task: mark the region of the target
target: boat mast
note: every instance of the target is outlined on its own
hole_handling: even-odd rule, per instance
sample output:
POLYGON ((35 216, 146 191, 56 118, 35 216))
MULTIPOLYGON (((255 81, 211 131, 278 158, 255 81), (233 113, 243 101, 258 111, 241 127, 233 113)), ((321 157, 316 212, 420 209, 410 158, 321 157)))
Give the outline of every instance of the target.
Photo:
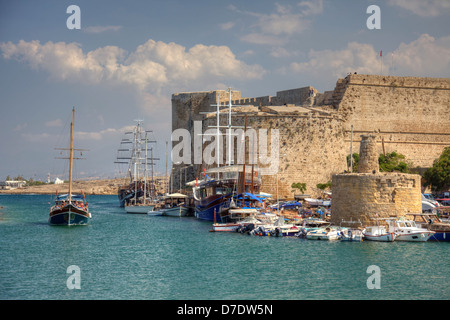
POLYGON ((73 106, 72 114, 72 118, 70 134, 70 151, 69 170, 69 191, 68 200, 70 204, 71 202, 72 182, 72 174, 73 160, 74 140, 74 114, 75 110, 73 106))

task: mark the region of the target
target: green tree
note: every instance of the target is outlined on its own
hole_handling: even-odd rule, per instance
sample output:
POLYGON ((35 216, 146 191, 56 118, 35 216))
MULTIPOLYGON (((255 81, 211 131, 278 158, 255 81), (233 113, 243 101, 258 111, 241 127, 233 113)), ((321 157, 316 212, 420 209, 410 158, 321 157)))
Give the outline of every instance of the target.
POLYGON ((306 190, 306 183, 292 183, 291 188, 295 190, 290 191, 293 192, 297 191, 294 189, 298 189, 301 194, 303 194, 306 190))
POLYGON ((432 191, 436 192, 442 190, 447 190, 450 186, 450 147, 446 147, 438 159, 434 160, 432 167, 427 169, 423 174, 424 182, 424 187, 431 186, 432 191))
POLYGON ((395 152, 385 154, 380 154, 379 159, 379 163, 380 171, 383 172, 389 172, 398 171, 404 173, 409 173, 410 169, 408 165, 405 160, 405 156, 394 151, 395 152))
MULTIPOLYGON (((353 153, 352 172, 357 172, 359 159, 359 154, 357 153, 353 153)), ((350 168, 350 155, 347 155, 347 167, 350 168)))
MULTIPOLYGON (((380 154, 378 159, 379 163, 379 167, 381 172, 391 172, 396 171, 404 173, 410 173, 410 166, 407 162, 405 156, 394 151, 395 152, 385 154, 380 154)), ((359 154, 355 153, 353 155, 353 172, 357 172, 359 159, 359 154)), ((350 154, 347 157, 348 166, 350 166, 350 154)))
POLYGON ((328 183, 323 183, 323 184, 321 183, 317 184, 316 187, 321 190, 324 190, 328 188, 331 188, 332 183, 331 182, 331 181, 326 182, 328 183))

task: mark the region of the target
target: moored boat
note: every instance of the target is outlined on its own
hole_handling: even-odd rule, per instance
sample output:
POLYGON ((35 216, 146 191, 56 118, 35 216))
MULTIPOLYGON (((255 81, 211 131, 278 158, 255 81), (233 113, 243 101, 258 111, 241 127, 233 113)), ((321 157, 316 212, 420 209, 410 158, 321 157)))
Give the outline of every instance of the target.
POLYGON ((178 193, 173 193, 175 194, 170 194, 165 197, 163 207, 158 210, 164 216, 169 216, 180 217, 187 216, 189 212, 189 208, 187 206, 187 202, 188 196, 184 194, 178 193))
POLYGON ((428 240, 435 232, 427 229, 418 227, 415 222, 411 220, 397 219, 387 219, 387 224, 388 222, 390 232, 395 232, 397 236, 396 235, 395 241, 405 241, 424 242, 428 240))
POLYGON ((365 240, 374 241, 388 242, 392 242, 394 241, 396 237, 396 233, 387 231, 385 226, 381 226, 377 225, 378 226, 369 226, 365 228, 363 233, 364 237, 365 240))
POLYGON ((338 240, 339 238, 339 231, 336 227, 328 226, 323 228, 319 228, 315 230, 308 231, 306 235, 306 239, 311 240, 338 240))
POLYGON ((348 229, 343 229, 340 233, 340 240, 343 241, 348 241, 359 242, 363 241, 364 236, 363 234, 363 230, 356 228, 346 228, 348 229))

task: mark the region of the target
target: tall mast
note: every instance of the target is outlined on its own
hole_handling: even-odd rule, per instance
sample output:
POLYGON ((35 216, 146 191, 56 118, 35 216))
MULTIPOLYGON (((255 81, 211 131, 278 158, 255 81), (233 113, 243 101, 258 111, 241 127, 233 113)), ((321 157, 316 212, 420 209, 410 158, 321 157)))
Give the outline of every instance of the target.
POLYGON ((70 136, 70 152, 69 171, 69 194, 68 199, 69 203, 71 202, 72 182, 72 175, 73 159, 74 139, 74 114, 75 110, 73 106, 72 114, 72 118, 70 136))

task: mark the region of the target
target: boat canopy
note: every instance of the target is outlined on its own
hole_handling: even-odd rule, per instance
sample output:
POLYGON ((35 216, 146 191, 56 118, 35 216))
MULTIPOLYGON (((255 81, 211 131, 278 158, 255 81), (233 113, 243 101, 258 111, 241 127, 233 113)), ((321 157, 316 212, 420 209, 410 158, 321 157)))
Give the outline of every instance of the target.
MULTIPOLYGON (((267 198, 265 196, 261 196, 246 192, 245 194, 244 192, 244 196, 246 200, 254 200, 259 202, 262 203, 262 199, 263 200, 267 198)), ((240 199, 242 199, 242 194, 238 194, 240 195, 235 196, 235 198, 240 199)))
POLYGON ((174 194, 170 194, 165 197, 167 198, 187 198, 188 196, 184 194, 178 193, 172 193, 174 194))
MULTIPOLYGON (((64 201, 68 200, 69 196, 68 194, 64 194, 62 195, 58 195, 56 199, 56 201, 64 201)), ((80 201, 84 200, 84 197, 80 195, 76 195, 72 194, 71 197, 72 200, 75 201, 80 201)))

